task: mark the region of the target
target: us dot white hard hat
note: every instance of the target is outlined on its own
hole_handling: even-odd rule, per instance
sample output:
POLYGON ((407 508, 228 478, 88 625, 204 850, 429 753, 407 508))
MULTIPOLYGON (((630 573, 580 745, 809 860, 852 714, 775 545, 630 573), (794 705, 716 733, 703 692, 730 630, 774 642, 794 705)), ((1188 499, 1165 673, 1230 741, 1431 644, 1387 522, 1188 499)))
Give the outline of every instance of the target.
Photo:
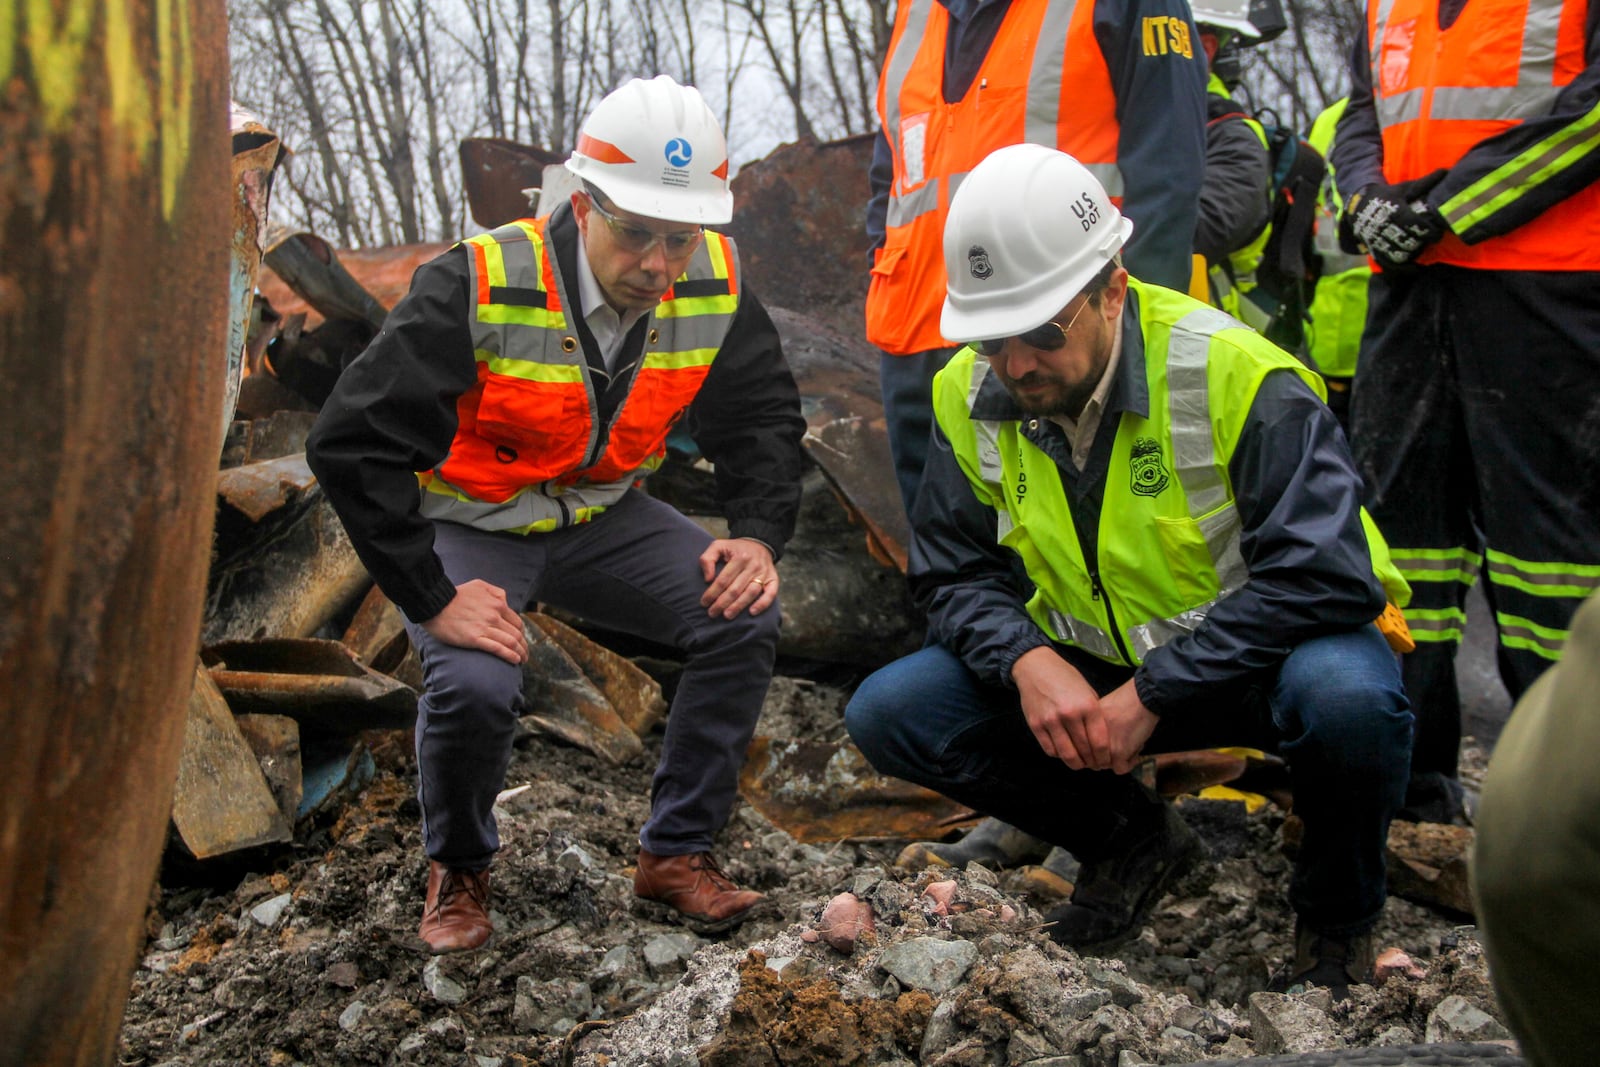
POLYGON ((727 146, 722 129, 698 90, 662 75, 649 80, 633 79, 602 99, 584 122, 575 150, 565 165, 573 173, 595 186, 618 208, 647 218, 707 225, 723 224, 732 218, 733 198, 729 187, 727 146))
POLYGON ((941 334, 954 343, 1018 335, 1044 323, 1069 303, 1124 246, 1133 228, 1088 169, 1068 154, 1035 143, 1007 146, 990 154, 968 173, 953 198, 942 237, 948 288, 941 316, 941 334))

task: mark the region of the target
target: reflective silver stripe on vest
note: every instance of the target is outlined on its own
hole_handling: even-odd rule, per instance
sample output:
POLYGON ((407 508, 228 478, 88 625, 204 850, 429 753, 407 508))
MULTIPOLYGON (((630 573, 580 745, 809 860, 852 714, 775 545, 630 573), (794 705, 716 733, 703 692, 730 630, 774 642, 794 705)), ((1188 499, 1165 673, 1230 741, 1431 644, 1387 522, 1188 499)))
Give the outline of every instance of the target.
POLYGON ((1108 635, 1102 630, 1082 620, 1079 620, 1053 609, 1049 613, 1051 624, 1060 639, 1113 662, 1122 662, 1122 656, 1108 635))
POLYGON ((572 524, 588 512, 615 504, 632 486, 633 482, 650 472, 642 468, 625 478, 612 483, 575 485, 560 492, 558 496, 546 495, 546 485, 529 487, 502 503, 493 503, 424 490, 420 494, 420 513, 431 519, 449 521, 487 531, 518 530, 545 523, 552 529, 572 524))
POLYGON ((1063 67, 1070 28, 1077 0, 1050 0, 1046 8, 1035 43, 1028 85, 1024 127, 1024 141, 1054 147, 1058 144, 1063 67))
MULTIPOLYGON (((897 158, 901 150, 901 131, 900 96, 908 73, 920 51, 935 0, 911 0, 904 29, 884 72, 885 131, 897 158)), ((890 225, 896 225, 891 214, 890 225)))
POLYGON ((1212 307, 1194 310, 1172 327, 1167 354, 1167 382, 1174 472, 1184 490, 1190 515, 1200 529, 1219 581, 1219 594, 1211 601, 1166 619, 1157 619, 1129 627, 1126 632, 1130 648, 1141 660, 1152 650, 1177 637, 1193 632, 1204 620, 1211 606, 1241 586, 1250 576, 1240 549, 1240 521, 1217 463, 1212 431, 1207 367, 1211 336, 1219 330, 1239 326, 1235 319, 1212 307))
MULTIPOLYGON (((972 419, 979 476, 996 500, 1004 500, 1003 466, 998 446, 998 425, 992 422, 972 419)), ((988 361, 975 357, 967 399, 969 417, 982 384, 991 370, 988 361)), ((997 540, 1009 534, 1014 522, 1006 508, 997 506, 997 540)))
POLYGON ((940 189, 946 179, 935 176, 908 193, 901 195, 891 195, 887 205, 886 224, 891 227, 904 226, 922 215, 939 209, 942 202, 940 189))
POLYGON ((1431 103, 1424 109, 1425 90, 1419 88, 1388 96, 1381 95, 1381 46, 1395 0, 1382 0, 1378 9, 1374 30, 1368 42, 1376 113, 1381 126, 1388 127, 1416 119, 1480 121, 1484 120, 1519 121, 1547 114, 1560 90, 1553 82, 1563 4, 1547 0, 1529 0, 1525 12, 1517 80, 1515 86, 1440 86, 1432 88, 1431 103))
POLYGON ((1152 651, 1170 641, 1194 632, 1206 618, 1210 609, 1218 600, 1212 601, 1168 619, 1158 619, 1142 625, 1130 627, 1127 634, 1131 649, 1141 661, 1152 651))

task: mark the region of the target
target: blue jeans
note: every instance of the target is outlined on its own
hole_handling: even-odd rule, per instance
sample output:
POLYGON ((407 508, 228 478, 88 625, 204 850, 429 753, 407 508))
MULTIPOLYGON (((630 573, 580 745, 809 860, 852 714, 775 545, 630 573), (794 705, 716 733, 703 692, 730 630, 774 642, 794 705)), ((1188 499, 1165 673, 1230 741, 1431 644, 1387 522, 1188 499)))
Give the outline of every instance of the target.
MULTIPOLYGON (((1308 640, 1293 650, 1279 668, 1223 687, 1206 704, 1174 710, 1163 718, 1144 750, 1151 753, 1240 744, 1276 751, 1289 763, 1296 810, 1306 828, 1290 887, 1291 905, 1311 929, 1342 938, 1373 926, 1386 899, 1385 854, 1389 821, 1403 800, 1409 765, 1412 718, 1395 657, 1374 626, 1308 640)), ((1072 769, 1044 753, 1027 727, 1014 689, 985 685, 944 646, 929 646, 874 673, 860 685, 845 711, 849 735, 878 770, 927 787, 1066 849, 1086 862, 1115 852, 1117 831, 1149 806, 1148 793, 1129 776, 1072 769)), ((1133 671, 1059 645, 1056 649, 1102 695, 1128 679, 1133 671)))

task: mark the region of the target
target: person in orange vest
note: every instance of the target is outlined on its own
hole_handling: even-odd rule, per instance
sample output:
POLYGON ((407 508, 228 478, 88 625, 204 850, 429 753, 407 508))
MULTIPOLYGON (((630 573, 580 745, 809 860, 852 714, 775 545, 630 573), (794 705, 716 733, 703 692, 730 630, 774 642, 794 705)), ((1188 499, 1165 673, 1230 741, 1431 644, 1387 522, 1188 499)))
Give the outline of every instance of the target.
POLYGON ((1405 617, 1418 647, 1405 661, 1406 686, 1417 709, 1418 727, 1406 815, 1440 822, 1466 818, 1457 771, 1461 707, 1452 665, 1465 622, 1464 597, 1481 571, 1498 630, 1500 675, 1514 700, 1561 655, 1577 605, 1600 585, 1600 183, 1600 3, 1593 0, 1375 0, 1368 5, 1367 32, 1354 49, 1350 103, 1338 125, 1331 159, 1346 206, 1342 230, 1347 250, 1369 252, 1379 269, 1370 283, 1368 318, 1352 391, 1352 449, 1365 479, 1369 508, 1416 593, 1405 617))
POLYGON ((308 441, 307 459, 377 585, 401 610, 425 671, 415 734, 424 850, 430 862, 420 937, 435 954, 477 948, 490 938, 489 866, 500 844, 493 812, 523 705, 523 667, 528 655, 520 613, 536 601, 562 607, 604 627, 667 641, 686 654, 651 789, 651 812, 641 831, 633 892, 648 907, 706 933, 740 924, 764 898, 724 875, 710 852, 734 802, 739 771, 770 681, 779 625, 777 558, 796 525, 805 423, 774 325, 742 278, 734 242, 706 227, 732 218, 726 142, 701 94, 664 77, 631 81, 603 99, 586 120, 568 166, 583 186, 550 212, 465 240, 423 267, 371 346, 343 372, 308 441), (680 422, 714 465, 730 536, 716 539, 639 487, 664 458, 666 436, 680 422))
POLYGON ((966 172, 999 146, 1036 142, 1071 153, 1093 172, 1138 229, 1126 255, 1129 267, 1142 279, 1187 290, 1192 272, 1191 248, 1205 163, 1206 71, 1187 0, 907 0, 899 4, 878 87, 879 136, 869 174, 871 195, 865 220, 873 259, 866 312, 866 337, 881 350, 881 386, 896 479, 908 515, 920 481, 931 429, 932 378, 954 352, 938 329, 946 272, 940 244, 949 202, 966 172))

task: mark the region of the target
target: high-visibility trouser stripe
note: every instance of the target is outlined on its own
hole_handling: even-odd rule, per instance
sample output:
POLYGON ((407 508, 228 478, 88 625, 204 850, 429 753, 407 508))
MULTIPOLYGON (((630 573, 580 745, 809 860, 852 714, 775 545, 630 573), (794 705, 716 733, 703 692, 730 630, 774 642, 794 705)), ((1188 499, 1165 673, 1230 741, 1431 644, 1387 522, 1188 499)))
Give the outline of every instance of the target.
POLYGON ((1204 307, 1185 316, 1171 328, 1167 357, 1168 400, 1173 439, 1173 467, 1185 493, 1191 517, 1199 524, 1220 583, 1226 588, 1242 584, 1248 572, 1239 546, 1240 524, 1216 459, 1209 403, 1208 356, 1212 335, 1221 329, 1242 328, 1238 321, 1217 309, 1204 307))
POLYGON ((1410 606, 1404 609, 1404 617, 1413 639, 1420 643, 1436 643, 1457 642, 1461 641, 1466 621, 1466 614, 1460 607, 1452 607, 1432 609, 1410 606))
POLYGON ((1391 546, 1390 559, 1409 583, 1459 583, 1469 586, 1475 583, 1482 564, 1482 555, 1465 548, 1431 549, 1398 548, 1391 546))
POLYGON ((1569 635, 1569 630, 1543 626, 1525 618, 1496 611, 1496 619, 1500 633, 1500 643, 1507 648, 1528 651, 1551 661, 1559 659, 1569 635))
POLYGON ((545 383, 582 385, 584 381, 582 368, 575 363, 555 364, 538 361, 504 357, 497 354, 479 350, 475 354, 478 361, 486 364, 489 371, 496 375, 528 381, 545 383))
POLYGON ((1600 589, 1600 565, 1525 561, 1490 548, 1488 552, 1489 578, 1498 585, 1514 588, 1531 595, 1550 598, 1583 598, 1600 589))
POLYGON ((1114 661, 1121 661, 1122 657, 1105 631, 1082 620, 1076 619, 1057 610, 1051 610, 1049 616, 1052 626, 1061 639, 1100 657, 1114 661))
POLYGON ((1600 147, 1600 102, 1582 118, 1533 146, 1463 190, 1442 205, 1441 214, 1454 230, 1459 232, 1479 223, 1516 200, 1531 188, 1537 187, 1584 159, 1600 147))
MULTIPOLYGON (((904 29, 894 47, 883 73, 885 114, 885 132, 899 152, 901 118, 899 101, 906 78, 920 51, 935 0, 911 0, 904 29)), ((891 218, 889 225, 896 224, 891 218)))
POLYGON ((1027 91, 1024 132, 1024 141, 1053 146, 1057 144, 1060 118, 1061 83, 1068 36, 1077 0, 1049 0, 1035 42, 1027 91))

